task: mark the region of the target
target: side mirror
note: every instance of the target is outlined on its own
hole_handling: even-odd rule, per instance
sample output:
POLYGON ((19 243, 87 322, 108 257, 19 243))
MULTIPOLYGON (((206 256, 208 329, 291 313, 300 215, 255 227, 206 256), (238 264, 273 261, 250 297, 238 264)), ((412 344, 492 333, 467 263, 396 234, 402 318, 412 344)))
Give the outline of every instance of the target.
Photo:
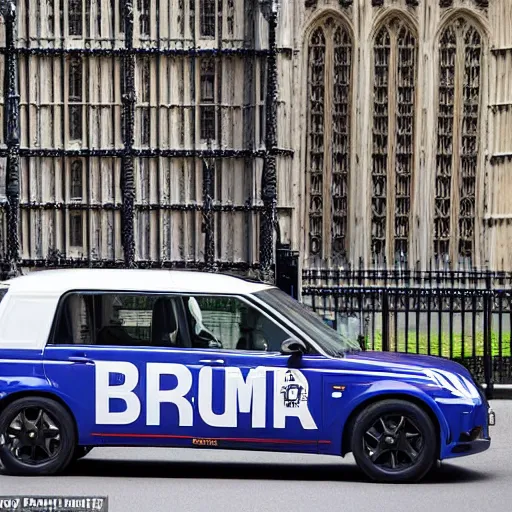
POLYGON ((281 354, 302 354, 307 352, 307 347, 304 342, 298 339, 294 338, 288 338, 282 342, 281 347, 281 354))

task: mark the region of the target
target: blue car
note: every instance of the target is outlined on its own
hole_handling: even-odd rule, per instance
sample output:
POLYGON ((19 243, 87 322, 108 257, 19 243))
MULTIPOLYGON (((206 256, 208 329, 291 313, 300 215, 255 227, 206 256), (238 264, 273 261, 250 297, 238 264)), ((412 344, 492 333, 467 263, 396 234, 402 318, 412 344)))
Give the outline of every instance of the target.
POLYGON ((361 470, 374 482, 408 482, 421 480, 439 460, 476 454, 490 447, 489 425, 494 423, 494 414, 466 368, 448 360, 433 357, 361 351, 357 342, 342 337, 317 315, 275 287, 221 274, 184 271, 72 269, 34 272, 0 284, 0 457, 5 473, 13 475, 47 475, 59 473, 98 446, 153 447, 258 450, 344 456, 351 452, 361 470))

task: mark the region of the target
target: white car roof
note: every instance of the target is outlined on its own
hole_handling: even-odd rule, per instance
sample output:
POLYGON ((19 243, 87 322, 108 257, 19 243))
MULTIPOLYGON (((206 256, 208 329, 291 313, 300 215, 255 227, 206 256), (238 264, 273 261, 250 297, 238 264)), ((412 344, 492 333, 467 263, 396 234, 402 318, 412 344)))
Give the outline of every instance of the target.
POLYGON ((119 269, 58 269, 52 270, 34 271, 24 276, 16 277, 1 283, 9 287, 10 293, 17 294, 35 293, 48 295, 61 294, 75 290, 88 291, 161 292, 223 294, 233 294, 246 295, 274 287, 263 283, 249 281, 229 275, 206 272, 173 270, 119 269))

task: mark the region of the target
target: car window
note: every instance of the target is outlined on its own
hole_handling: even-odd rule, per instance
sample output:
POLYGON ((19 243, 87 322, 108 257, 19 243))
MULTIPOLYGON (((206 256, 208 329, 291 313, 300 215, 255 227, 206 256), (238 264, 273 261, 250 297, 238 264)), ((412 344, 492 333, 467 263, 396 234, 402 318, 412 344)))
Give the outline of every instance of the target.
POLYGON ((178 298, 145 294, 117 294, 113 293, 95 294, 82 294, 77 293, 66 296, 60 308, 55 333, 55 343, 64 344, 84 344, 130 346, 181 346, 183 337, 178 327, 178 298))
POLYGON ((326 324, 317 313, 304 304, 294 299, 289 295, 277 288, 270 288, 270 289, 259 291, 254 294, 255 297, 260 299, 269 307, 278 312, 290 323, 312 338, 327 352, 331 355, 335 356, 342 352, 349 350, 360 350, 359 342, 341 334, 331 327, 326 324))
POLYGON ((290 336, 286 331, 258 310, 239 298, 235 297, 207 296, 186 296, 184 300, 192 338, 192 346, 198 348, 207 348, 267 351, 279 351, 282 342, 290 336))
POLYGON ((0 286, 0 303, 6 295, 9 289, 8 285, 2 285, 4 286, 0 286))

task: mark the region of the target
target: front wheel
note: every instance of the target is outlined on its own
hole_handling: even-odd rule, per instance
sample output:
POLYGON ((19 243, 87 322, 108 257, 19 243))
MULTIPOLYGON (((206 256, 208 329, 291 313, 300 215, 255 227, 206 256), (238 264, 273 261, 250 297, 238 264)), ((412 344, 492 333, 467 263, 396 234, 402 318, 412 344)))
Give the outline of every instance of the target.
POLYGON ((63 470, 68 466, 74 455, 76 443, 76 437, 73 419, 65 408, 54 400, 41 397, 24 397, 6 406, 0 414, 0 459, 7 474, 30 476, 54 474, 63 470))
POLYGON ((384 400, 369 406, 363 410, 355 420, 351 441, 351 448, 357 464, 370 479, 379 482, 416 482, 422 479, 431 469, 437 459, 437 437, 435 428, 432 421, 426 412, 415 404, 402 400, 384 400))

